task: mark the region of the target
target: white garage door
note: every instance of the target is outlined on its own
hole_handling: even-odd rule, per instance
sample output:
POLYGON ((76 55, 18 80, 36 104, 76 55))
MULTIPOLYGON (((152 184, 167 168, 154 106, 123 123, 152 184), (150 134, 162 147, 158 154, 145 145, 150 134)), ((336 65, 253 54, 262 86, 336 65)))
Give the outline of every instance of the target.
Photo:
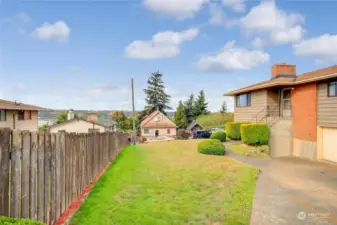
POLYGON ((337 128, 323 128, 323 158, 326 160, 337 162, 337 128))

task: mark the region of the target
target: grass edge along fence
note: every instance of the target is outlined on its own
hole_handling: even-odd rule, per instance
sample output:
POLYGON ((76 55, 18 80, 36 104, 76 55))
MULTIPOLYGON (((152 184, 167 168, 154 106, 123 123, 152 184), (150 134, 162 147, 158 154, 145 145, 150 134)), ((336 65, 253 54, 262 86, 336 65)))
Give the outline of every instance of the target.
POLYGON ((0 128, 0 216, 6 216, 14 218, 27 218, 34 219, 49 224, 54 224, 60 216, 68 207, 82 192, 87 185, 91 183, 98 172, 113 161, 121 149, 128 145, 128 134, 112 132, 83 134, 61 132, 55 133, 44 133, 24 131, 13 131, 7 128, 0 128))

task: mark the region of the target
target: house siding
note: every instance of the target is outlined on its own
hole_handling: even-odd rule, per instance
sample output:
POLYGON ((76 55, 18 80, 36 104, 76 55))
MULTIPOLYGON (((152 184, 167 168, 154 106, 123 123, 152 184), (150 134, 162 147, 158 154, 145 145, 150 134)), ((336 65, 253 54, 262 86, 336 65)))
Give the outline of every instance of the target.
MULTIPOLYGON (((82 133, 88 133, 89 129, 93 129, 93 124, 86 122, 82 120, 74 120, 74 121, 67 123, 55 125, 55 126, 50 128, 50 132, 53 133, 64 130, 65 131, 71 133, 69 132, 82 133)), ((99 132, 104 132, 106 127, 95 124, 94 128, 97 129, 99 129, 99 132)))
POLYGON ((15 115, 15 129, 20 130, 38 131, 38 111, 31 111, 31 120, 18 120, 17 111, 6 111, 6 121, 0 121, 0 127, 7 127, 13 129, 13 115, 15 115))
POLYGON ((328 83, 320 83, 317 88, 318 90, 317 96, 318 112, 318 117, 317 122, 318 126, 329 127, 336 127, 337 129, 337 97, 328 97, 328 83))
POLYGON ((269 110, 270 116, 279 116, 279 109, 280 111, 279 102, 279 95, 278 91, 267 90, 267 105, 269 106, 269 110))
MULTIPOLYGON (((251 106, 249 107, 236 107, 236 102, 235 100, 234 117, 234 121, 237 122, 256 122, 256 115, 267 107, 267 90, 263 90, 259 91, 251 92, 251 106)), ((235 99, 236 101, 236 97, 235 95, 235 99)))
POLYGON ((149 128, 149 133, 147 134, 145 134, 144 130, 148 128, 144 128, 142 130, 142 136, 145 137, 155 137, 155 130, 158 130, 159 132, 159 136, 175 137, 176 135, 176 128, 153 128, 149 128), (170 130, 170 133, 166 132, 168 131, 168 129, 170 130))

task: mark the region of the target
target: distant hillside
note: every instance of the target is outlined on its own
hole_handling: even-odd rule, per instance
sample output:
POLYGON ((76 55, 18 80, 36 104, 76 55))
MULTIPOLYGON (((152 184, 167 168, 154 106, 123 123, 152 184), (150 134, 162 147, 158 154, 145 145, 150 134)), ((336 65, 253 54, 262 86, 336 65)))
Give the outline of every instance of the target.
MULTIPOLYGON (((87 118, 87 116, 89 112, 94 112, 98 113, 99 118, 104 119, 110 119, 113 111, 119 111, 117 110, 99 110, 95 111, 85 110, 74 110, 75 113, 81 118, 87 118)), ((51 121, 55 120, 60 112, 63 112, 67 110, 48 110, 46 111, 40 111, 39 114, 39 120, 47 121, 51 121)), ((127 118, 132 116, 132 112, 130 111, 123 111, 127 118)), ((168 112, 168 116, 173 118, 174 114, 174 112, 168 112)))
POLYGON ((206 129, 215 128, 220 128, 224 129, 227 122, 232 122, 234 118, 234 114, 232 113, 227 113, 223 115, 224 114, 218 113, 212 113, 208 115, 204 115, 200 116, 196 119, 197 123, 198 123, 206 129))

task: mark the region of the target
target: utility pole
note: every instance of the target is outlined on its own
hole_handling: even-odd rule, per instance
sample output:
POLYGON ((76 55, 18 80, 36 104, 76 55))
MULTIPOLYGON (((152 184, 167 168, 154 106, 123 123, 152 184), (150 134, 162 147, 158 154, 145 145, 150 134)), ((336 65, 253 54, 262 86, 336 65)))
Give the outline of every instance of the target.
POLYGON ((135 112, 134 97, 134 81, 132 77, 131 81, 132 97, 132 102, 133 118, 133 135, 132 139, 134 146, 136 143, 136 134, 135 119, 136 119, 135 116, 135 112))

